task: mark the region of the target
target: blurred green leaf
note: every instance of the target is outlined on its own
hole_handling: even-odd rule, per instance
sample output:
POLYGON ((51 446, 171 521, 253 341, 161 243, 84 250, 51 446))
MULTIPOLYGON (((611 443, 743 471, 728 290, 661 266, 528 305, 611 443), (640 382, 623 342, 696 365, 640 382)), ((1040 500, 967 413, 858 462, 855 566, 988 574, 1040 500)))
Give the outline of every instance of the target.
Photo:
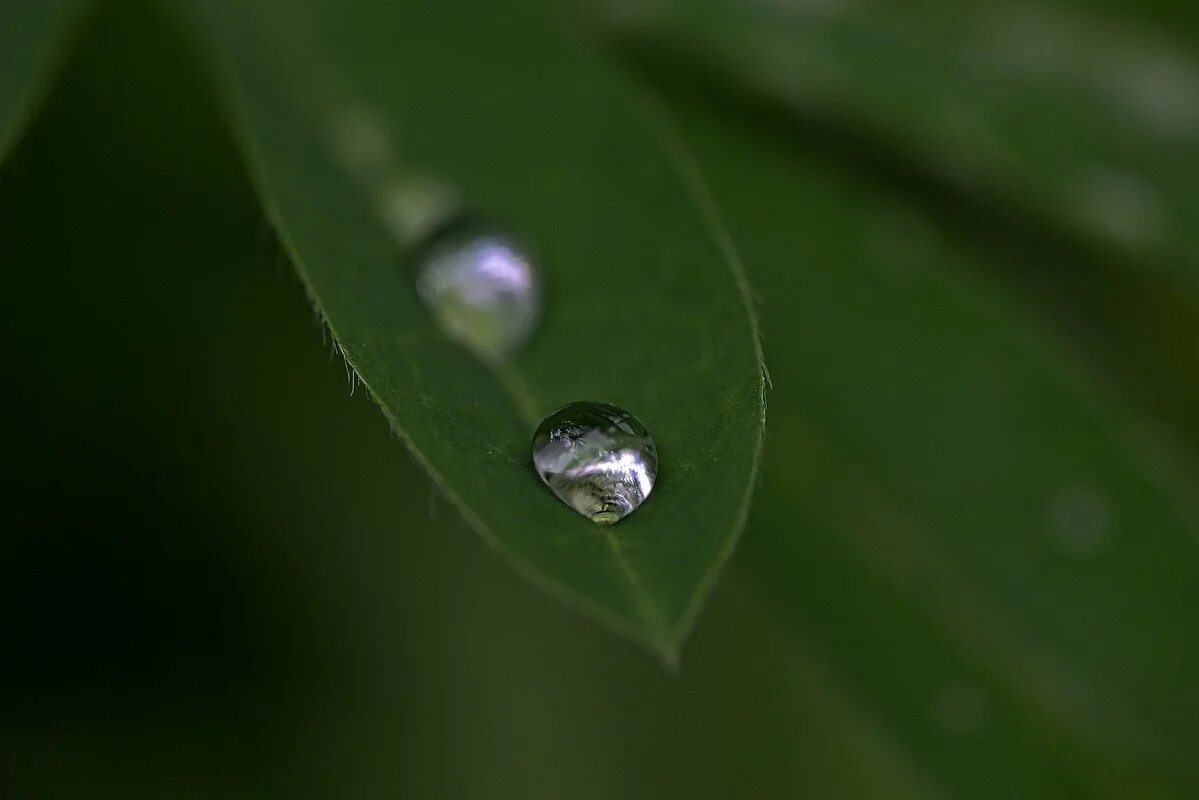
MULTIPOLYGON (((984 196, 992 209, 1024 218, 1034 217, 1195 279, 1199 274, 1199 63, 1181 25, 1163 30, 1166 13, 1148 13, 1138 22, 1136 8, 1117 15, 1088 3, 990 2, 962 6, 952 2, 848 2, 742 3, 717 0, 607 0, 597 4, 620 35, 640 51, 685 62, 711 82, 724 83, 792 113, 838 148, 851 141, 857 157, 887 160, 951 186, 970 197, 984 196)), ((1183 5, 1172 16, 1199 20, 1183 5)))
POLYGON ((0 160, 6 155, 19 135, 40 98, 61 53, 62 46, 72 26, 88 0, 1 0, 0 5, 0 160))
POLYGON ((1193 711, 1199 704, 1199 627, 1199 551, 1193 491, 1174 467, 1174 458, 1141 436, 1137 419, 1126 412, 991 280, 984 255, 952 239, 912 206, 804 151, 787 129, 761 120, 735 122, 706 108, 684 90, 675 97, 679 116, 761 296, 765 343, 774 381, 766 465, 739 562, 744 578, 767 596, 797 635, 827 649, 838 673, 861 693, 936 777, 965 796, 1169 795, 1199 781, 1199 731, 1193 711))
POLYGON ((25 798, 323 797, 352 786, 355 796, 631 800, 683 797, 926 797, 924 777, 818 656, 796 645, 740 587, 722 584, 707 607, 678 676, 665 674, 640 653, 546 601, 480 547, 403 451, 381 434, 378 413, 361 394, 348 401, 341 370, 312 345, 312 323, 280 262, 212 102, 178 38, 140 2, 107 4, 47 108, 0 180, 0 235, 11 263, 54 263, 53 281, 37 270, 18 270, 0 304, 20 381, 8 398, 20 424, 9 438, 8 511, 30 523, 4 530, 0 607, 23 610, 4 631, 11 655, 0 662, 9 796, 25 798), (121 96, 140 97, 137 114, 119 105, 121 96), (124 281, 95 266, 120 263, 124 281), (89 128, 88 148, 77 147, 80 127, 89 128))
POLYGON ((476 529, 531 578, 672 657, 742 527, 755 472, 763 420, 763 381, 753 325, 736 273, 652 115, 613 69, 588 49, 552 3, 471 4, 470 8, 364 2, 345 3, 193 5, 223 64, 252 169, 270 216, 343 353, 406 443, 476 529), (512 363, 492 370, 439 334, 405 272, 405 237, 388 228, 389 202, 418 185, 416 174, 450 187, 479 215, 502 223, 529 246, 545 277, 545 316, 531 344, 512 363), (530 469, 530 437, 541 416, 577 398, 611 402, 633 411, 649 426, 661 454, 661 473, 649 502, 616 527, 600 530, 556 500, 530 469))

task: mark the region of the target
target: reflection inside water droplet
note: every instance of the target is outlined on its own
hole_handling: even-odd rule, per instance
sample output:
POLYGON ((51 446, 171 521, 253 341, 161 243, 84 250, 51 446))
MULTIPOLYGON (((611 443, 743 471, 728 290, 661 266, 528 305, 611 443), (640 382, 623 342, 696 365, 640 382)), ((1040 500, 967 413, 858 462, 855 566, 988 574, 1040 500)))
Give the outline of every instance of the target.
POLYGON ((533 461, 539 476, 563 502, 601 526, 613 524, 629 514, 644 502, 652 490, 657 475, 657 457, 655 445, 644 424, 630 413, 610 404, 583 401, 573 403, 553 413, 539 424, 533 440, 533 461))
POLYGON ((501 362, 512 356, 529 338, 540 316, 540 289, 538 277, 526 254, 507 237, 469 227, 456 226, 439 233, 419 249, 416 283, 419 295, 433 313, 439 325, 448 336, 489 361, 501 362))

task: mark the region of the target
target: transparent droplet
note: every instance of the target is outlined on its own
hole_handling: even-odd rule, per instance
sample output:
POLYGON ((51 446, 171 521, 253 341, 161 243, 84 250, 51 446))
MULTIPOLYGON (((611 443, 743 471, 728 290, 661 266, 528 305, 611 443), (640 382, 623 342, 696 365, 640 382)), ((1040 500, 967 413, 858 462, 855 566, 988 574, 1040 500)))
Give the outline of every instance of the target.
POLYGON ((448 336, 490 362, 506 361, 527 341, 539 320, 541 303, 538 276, 526 254, 508 238, 502 235, 459 226, 436 235, 418 250, 416 283, 419 295, 434 315, 439 325, 448 336))
POLYGON ((538 474, 560 499, 572 508, 600 525, 613 524, 634 511, 651 493, 657 474, 657 455, 654 443, 644 424, 630 413, 610 404, 581 401, 567 405, 547 417, 538 427, 533 439, 533 461, 538 474))

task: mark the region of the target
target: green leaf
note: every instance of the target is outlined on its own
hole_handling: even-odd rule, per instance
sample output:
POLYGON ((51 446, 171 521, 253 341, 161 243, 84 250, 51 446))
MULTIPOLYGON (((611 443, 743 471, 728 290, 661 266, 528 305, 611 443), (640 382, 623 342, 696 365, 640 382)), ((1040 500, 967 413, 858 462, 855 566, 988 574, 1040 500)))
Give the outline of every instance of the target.
POLYGON ((763 425, 763 379, 754 326, 736 269, 649 107, 578 36, 554 4, 395 4, 363 2, 247 3, 214 9, 192 3, 222 65, 251 167, 269 215, 345 358, 415 455, 475 528, 527 576, 671 658, 734 544, 748 509, 763 425), (512 362, 492 369, 446 339, 419 302, 404 260, 412 242, 388 212, 432 204, 451 193, 528 244, 545 278, 545 316, 532 342, 512 362), (598 528, 560 503, 531 471, 530 439, 542 416, 579 398, 612 402, 643 419, 658 444, 661 471, 652 498, 613 529, 598 528))
POLYGON ((87 0, 1 0, 0 5, 0 161, 6 155, 24 128, 46 85, 59 59, 64 42, 87 0))
POLYGON ((647 800, 653 798, 928 797, 903 760, 903 748, 838 688, 837 676, 788 637, 741 588, 722 581, 706 607, 679 675, 667 675, 639 652, 537 597, 500 560, 490 557, 443 502, 427 519, 428 481, 400 448, 380 434, 377 411, 360 396, 348 404, 337 371, 312 344, 312 323, 272 266, 276 252, 255 224, 255 201, 202 81, 170 26, 133 3, 114 3, 98 16, 13 169, 0 176, 0 237, 9 263, 52 263, 54 270, 15 270, 0 307, 13 343, 16 425, 7 437, 6 516, 38 522, 5 532, 0 566, 2 607, 26 610, 4 619, 5 785, 8 797, 160 799, 167 784, 172 798, 319 797, 342 785, 361 797, 647 800), (169 363, 169 399, 145 387, 169 363), (121 95, 139 97, 139 115, 115 102, 121 95), (399 515, 421 534, 396 536, 399 515), (63 675, 79 677, 62 701, 63 675), (80 129, 89 130, 88 148, 78 149, 80 129), (119 264, 121 279, 96 264, 119 264))
POLYGON ((835 146, 854 141, 857 150, 955 188, 973 203, 981 197, 992 211, 1034 218, 1195 279, 1199 269, 1199 62, 1184 32, 1193 31, 1199 16, 1183 5, 1175 15, 1146 13, 1141 24, 1124 18, 1137 12, 1129 6, 1118 15, 1100 13, 1092 4, 982 2, 968 5, 942 0, 919 3, 744 3, 715 0, 610 0, 602 4, 623 38, 658 58, 667 50, 715 83, 726 83, 788 111, 835 146))
POLYGON ((1167 796, 1197 782, 1199 675, 1199 516, 1171 453, 1142 435, 1138 423, 990 279, 985 257, 900 199, 811 155, 783 128, 732 121, 679 96, 678 113, 762 301, 765 350, 772 366, 771 430, 763 477, 737 567, 803 641, 824 649, 836 672, 859 692, 937 779, 964 796, 1167 796))

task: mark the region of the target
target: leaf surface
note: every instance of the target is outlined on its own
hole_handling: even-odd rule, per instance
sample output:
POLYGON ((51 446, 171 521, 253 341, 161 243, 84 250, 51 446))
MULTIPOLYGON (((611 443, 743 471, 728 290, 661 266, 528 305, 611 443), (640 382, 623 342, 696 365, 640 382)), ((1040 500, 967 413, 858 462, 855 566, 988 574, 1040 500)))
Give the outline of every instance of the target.
POLYGON ((22 131, 50 76, 72 24, 85 6, 85 0, 3 0, 0 4, 0 160, 4 157, 22 131))
POLYGON ((246 3, 213 9, 200 2, 192 6, 222 65, 251 167, 273 222, 341 351, 401 437, 476 529, 531 578, 671 658, 742 527, 757 461, 764 414, 763 379, 754 326, 737 273, 648 106, 578 36, 555 4, 398 4, 362 0, 352 3, 246 3), (544 277, 544 317, 532 341, 513 361, 493 369, 444 337, 417 298, 407 261, 416 243, 403 224, 414 207, 435 205, 446 194, 462 198, 471 212, 498 223, 526 246, 544 277), (611 529, 600 529, 558 502, 531 469, 530 441, 536 423, 555 408, 582 399, 614 403, 634 413, 648 425, 661 454, 659 479, 646 505, 611 529))
POLYGON ((1149 4, 1102 10, 1096 3, 984 2, 968 6, 940 0, 915 4, 894 2, 742 3, 717 0, 610 0, 599 5, 609 24, 633 47, 657 57, 677 58, 711 82, 725 84, 785 111, 833 148, 846 148, 921 179, 930 178, 994 212, 1043 221, 1054 228, 1194 281, 1199 275, 1199 67, 1194 45, 1197 16, 1187 4, 1155 9, 1149 4))
POLYGON ((935 779, 965 796, 1172 796, 1199 780, 1199 732, 1192 709, 1199 707, 1199 630, 1192 622, 1199 603, 1199 551, 1193 489, 1169 452, 1143 436, 1139 423, 994 281, 983 253, 947 232, 911 203, 813 155, 777 127, 729 118, 678 94, 678 115, 761 297, 765 347, 772 369, 771 436, 737 576, 765 596, 801 641, 821 649, 935 779))

